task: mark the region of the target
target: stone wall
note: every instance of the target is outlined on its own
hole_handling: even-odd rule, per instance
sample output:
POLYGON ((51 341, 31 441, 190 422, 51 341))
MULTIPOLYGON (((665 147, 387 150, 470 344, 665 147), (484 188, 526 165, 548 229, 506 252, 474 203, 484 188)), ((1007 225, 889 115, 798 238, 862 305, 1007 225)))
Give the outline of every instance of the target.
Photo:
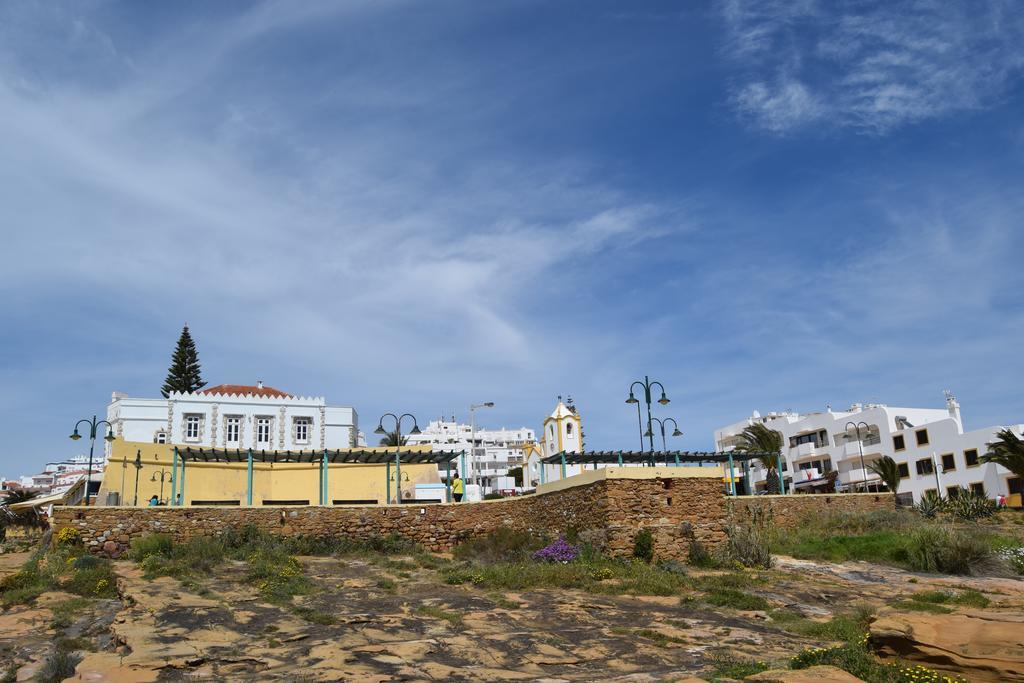
POLYGON ((655 479, 609 479, 543 494, 477 503, 434 505, 306 507, 91 507, 59 507, 54 509, 53 524, 56 531, 72 526, 93 553, 117 556, 127 549, 132 538, 163 532, 179 539, 216 534, 224 529, 253 525, 269 533, 289 535, 367 537, 399 534, 434 552, 446 552, 466 538, 485 534, 502 526, 557 535, 571 529, 612 556, 630 556, 638 530, 649 527, 655 538, 655 554, 662 559, 686 559, 690 539, 696 538, 709 548, 716 548, 725 542, 726 507, 719 480, 710 478, 663 478, 655 479))
POLYGON ((732 518, 738 523, 743 523, 755 508, 769 509, 772 515, 772 525, 777 528, 792 529, 800 525, 803 520, 816 517, 825 517, 834 513, 845 513, 864 512, 895 509, 895 500, 892 493, 865 493, 845 494, 813 494, 742 496, 729 499, 734 513, 732 518))
POLYGON ((793 528, 805 519, 835 512, 861 512, 894 508, 891 494, 836 494, 738 497, 723 496, 720 478, 661 477, 657 478, 611 478, 531 496, 475 503, 437 505, 302 507, 59 507, 54 509, 53 526, 57 531, 65 527, 75 528, 93 553, 118 556, 128 548, 131 539, 154 533, 167 533, 178 539, 217 534, 224 529, 253 525, 269 533, 318 537, 339 536, 362 538, 399 534, 434 552, 445 552, 469 537, 484 535, 500 527, 530 530, 554 536, 572 530, 611 556, 630 557, 637 532, 648 528, 654 536, 656 558, 686 560, 692 539, 712 551, 726 544, 726 527, 730 520, 742 524, 754 508, 770 508, 776 528, 793 528))

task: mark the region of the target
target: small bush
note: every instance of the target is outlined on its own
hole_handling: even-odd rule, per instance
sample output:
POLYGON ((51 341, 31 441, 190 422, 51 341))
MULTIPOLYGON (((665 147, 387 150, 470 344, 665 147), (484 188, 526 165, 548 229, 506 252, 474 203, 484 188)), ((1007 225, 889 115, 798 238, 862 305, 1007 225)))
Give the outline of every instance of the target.
POLYGON ((76 621, 84 609, 86 609, 90 603, 88 599, 77 597, 49 605, 52 613, 51 627, 57 630, 68 628, 76 621))
POLYGON ((972 589, 967 589, 957 593, 943 590, 923 591, 915 594, 911 596, 911 600, 924 603, 941 604, 952 604, 973 607, 983 608, 990 605, 991 601, 979 591, 972 589))
POLYGON ((74 545, 80 542, 80 535, 77 529, 70 527, 65 527, 60 529, 57 535, 57 543, 61 545, 74 545))
POLYGON ((431 605, 421 605, 416 608, 416 612, 425 616, 446 621, 454 628, 461 627, 463 620, 462 615, 456 612, 447 611, 440 607, 431 605))
POLYGON ((528 560, 533 553, 546 545, 547 540, 530 532, 502 527, 486 535, 468 539, 453 549, 453 556, 458 559, 490 564, 504 562, 523 562, 528 560))
POLYGON ((575 561, 580 555, 580 547, 569 543, 564 537, 560 537, 559 539, 549 545, 534 552, 532 556, 534 560, 541 562, 563 563, 563 564, 575 561))
POLYGON ((36 680, 42 683, 58 683, 74 675, 77 664, 81 661, 81 657, 75 653, 58 647, 53 653, 46 657, 36 674, 36 680))
POLYGON ((164 534, 153 534, 133 539, 130 544, 130 554, 131 558, 139 562, 143 561, 148 557, 157 555, 164 556, 169 556, 174 545, 172 537, 164 534))
POLYGON ((1004 548, 998 551, 998 556, 1011 570, 1020 575, 1024 575, 1024 546, 1017 546, 1004 548))
POLYGON ((925 612, 935 614, 947 614, 953 611, 949 608, 942 605, 928 602, 921 602, 913 600, 901 600, 892 604, 893 607, 900 610, 925 612))
POLYGON ((939 513, 943 511, 946 502, 943 497, 934 491, 929 490, 925 492, 918 503, 914 505, 914 509, 926 518, 931 519, 935 518, 939 513))
POLYGON ((101 564, 85 569, 75 570, 71 577, 61 585, 69 592, 86 597, 111 598, 117 597, 116 577, 109 561, 101 561, 101 564))
POLYGON ((712 678, 743 679, 769 669, 767 662, 738 658, 726 651, 718 651, 711 654, 713 668, 712 673, 712 678))
POLYGON ((976 493, 971 490, 961 487, 958 494, 948 499, 944 507, 946 512, 958 518, 969 520, 974 520, 994 516, 997 512, 996 502, 983 493, 976 493))
POLYGON ((652 532, 648 529, 643 529, 636 534, 634 540, 633 557, 641 560, 649 564, 653 561, 654 553, 654 540, 652 532))
POLYGON ((694 567, 705 568, 715 568, 720 564, 716 558, 712 555, 700 541, 694 540, 689 543, 688 563, 694 567))
POLYGON ((772 517, 771 512, 764 508, 758 507, 752 509, 747 523, 743 525, 732 525, 728 531, 728 558, 746 567, 770 568, 775 563, 771 553, 772 539, 771 521, 772 517))
POLYGON ((911 533, 908 539, 907 557, 908 563, 913 570, 965 575, 973 574, 980 566, 991 558, 992 551, 986 540, 975 535, 936 526, 924 526, 911 533))

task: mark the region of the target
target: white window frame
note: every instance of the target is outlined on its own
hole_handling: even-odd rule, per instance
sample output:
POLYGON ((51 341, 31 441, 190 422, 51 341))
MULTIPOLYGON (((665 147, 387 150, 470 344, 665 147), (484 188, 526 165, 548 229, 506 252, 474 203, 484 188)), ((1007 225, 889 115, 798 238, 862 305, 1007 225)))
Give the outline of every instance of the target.
POLYGON ((293 417, 293 441, 297 444, 309 444, 312 427, 312 418, 308 417, 293 417), (300 437, 300 428, 306 433, 300 437))
POLYGON ((255 444, 258 446, 262 444, 271 445, 272 441, 273 423, 273 417, 267 416, 257 416, 255 419, 255 444), (261 440, 264 427, 266 430, 266 440, 261 440))
POLYGON ((155 435, 154 439, 154 443, 159 444, 167 444, 167 432, 164 430, 159 430, 155 435))
POLYGON ((187 442, 198 442, 202 439, 203 423, 203 416, 200 414, 186 414, 184 417, 184 430, 183 439, 187 442))
POLYGON ((241 431, 242 417, 238 415, 225 416, 225 421, 224 434, 225 444, 241 444, 241 431), (234 437, 232 440, 232 429, 234 432, 234 437))

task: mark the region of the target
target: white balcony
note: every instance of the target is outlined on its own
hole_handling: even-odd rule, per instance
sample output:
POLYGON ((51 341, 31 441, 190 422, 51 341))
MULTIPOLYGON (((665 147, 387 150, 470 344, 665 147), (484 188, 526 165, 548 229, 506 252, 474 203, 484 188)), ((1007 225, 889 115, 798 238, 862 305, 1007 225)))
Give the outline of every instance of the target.
POLYGON ((816 468, 801 468, 793 471, 792 478, 792 483, 795 487, 805 483, 824 478, 824 473, 820 470, 816 468))
POLYGON ((815 455, 818 449, 817 445, 812 442, 806 442, 790 448, 790 457, 798 458, 815 455))

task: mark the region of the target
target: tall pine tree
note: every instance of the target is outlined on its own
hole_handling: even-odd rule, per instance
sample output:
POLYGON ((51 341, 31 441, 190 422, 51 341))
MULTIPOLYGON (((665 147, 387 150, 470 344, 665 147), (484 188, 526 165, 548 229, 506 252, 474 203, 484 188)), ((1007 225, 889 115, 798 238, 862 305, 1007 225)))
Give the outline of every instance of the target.
POLYGON ((207 384, 202 380, 199 360, 195 344, 186 323, 178 341, 166 379, 161 391, 165 399, 172 392, 190 393, 200 389, 207 384))

